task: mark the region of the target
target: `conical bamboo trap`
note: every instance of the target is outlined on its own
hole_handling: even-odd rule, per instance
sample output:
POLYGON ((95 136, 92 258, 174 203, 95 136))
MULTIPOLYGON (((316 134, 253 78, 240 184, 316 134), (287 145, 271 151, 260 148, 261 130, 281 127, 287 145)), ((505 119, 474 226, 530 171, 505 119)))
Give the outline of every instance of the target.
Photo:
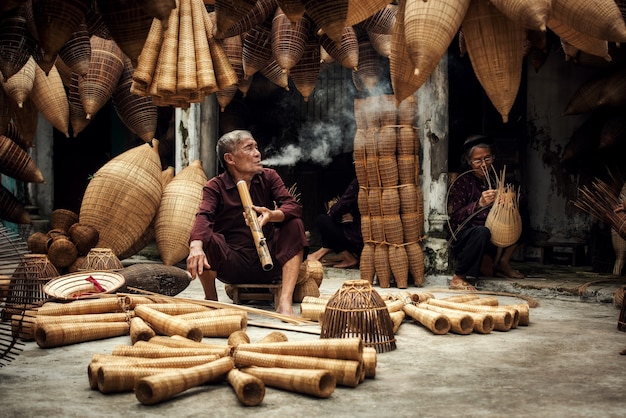
POLYGON ((522 231, 522 222, 519 210, 519 192, 511 185, 504 184, 506 168, 505 166, 500 175, 496 180, 496 197, 485 221, 485 226, 491 231, 491 242, 498 247, 503 248, 509 247, 518 241, 522 231))

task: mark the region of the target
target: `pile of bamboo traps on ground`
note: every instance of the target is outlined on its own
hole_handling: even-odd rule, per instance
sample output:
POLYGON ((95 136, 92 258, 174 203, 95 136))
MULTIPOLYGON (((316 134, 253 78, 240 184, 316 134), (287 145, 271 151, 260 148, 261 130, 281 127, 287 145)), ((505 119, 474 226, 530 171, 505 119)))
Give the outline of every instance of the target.
MULTIPOLYGON (((508 331, 517 327, 529 325, 529 304, 525 303, 506 305, 500 305, 498 299, 493 296, 482 297, 476 294, 464 294, 438 299, 428 292, 416 293, 403 291, 398 293, 390 293, 382 296, 385 301, 394 325, 393 329, 395 334, 407 316, 428 329, 435 335, 443 335, 449 332, 462 335, 474 333, 487 334, 493 331, 508 331)), ((318 298, 304 297, 300 307, 302 317, 321 323, 329 296, 322 295, 318 298)))
POLYGON ((171 11, 166 27, 161 20, 154 18, 134 71, 131 92, 143 96, 151 96, 157 106, 172 106, 186 108, 192 103, 201 103, 206 96, 237 83, 237 76, 228 59, 220 41, 213 37, 214 26, 202 0, 176 0, 177 7, 171 11))
POLYGON ((257 406, 264 400, 265 386, 320 398, 328 398, 334 391, 337 385, 355 387, 365 379, 374 377, 377 359, 375 351, 363 347, 362 339, 356 338, 290 342, 282 332, 274 331, 253 343, 245 331, 241 330, 231 333, 226 344, 212 344, 195 341, 178 335, 168 336, 154 336, 146 341, 140 340, 131 345, 120 345, 115 347, 111 354, 94 354, 88 368, 88 379, 90 387, 104 394, 126 392, 134 392, 138 400, 145 405, 153 405, 171 398, 191 388, 210 383, 226 381, 232 388, 240 403, 245 406, 257 406))

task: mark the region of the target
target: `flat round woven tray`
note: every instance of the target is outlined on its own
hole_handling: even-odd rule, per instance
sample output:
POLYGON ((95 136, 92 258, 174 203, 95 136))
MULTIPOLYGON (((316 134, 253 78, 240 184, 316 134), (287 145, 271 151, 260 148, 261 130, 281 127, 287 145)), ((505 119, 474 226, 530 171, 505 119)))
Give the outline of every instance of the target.
POLYGON ((46 284, 43 289, 46 294, 53 298, 68 300, 83 299, 93 297, 98 294, 107 294, 115 292, 125 284, 125 280, 124 276, 118 273, 110 271, 92 271, 88 272, 73 273, 57 277, 46 284), (97 287, 101 285, 101 290, 97 287))

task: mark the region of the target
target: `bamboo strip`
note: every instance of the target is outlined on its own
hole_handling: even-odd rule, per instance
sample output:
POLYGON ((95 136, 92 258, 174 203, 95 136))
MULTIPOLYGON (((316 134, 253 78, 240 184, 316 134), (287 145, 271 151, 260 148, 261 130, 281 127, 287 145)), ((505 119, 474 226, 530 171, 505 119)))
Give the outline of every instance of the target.
POLYGON ((170 398, 190 388, 214 381, 222 379, 235 367, 232 358, 225 357, 207 364, 156 375, 143 378, 138 381, 135 387, 135 395, 140 402, 145 405, 153 405, 170 398))
POLYGON ((336 378, 337 384, 350 387, 356 387, 360 382, 360 378, 363 366, 362 362, 351 360, 334 359, 305 356, 286 355, 259 353, 245 351, 237 349, 233 355, 234 362, 238 367, 245 366, 274 367, 306 369, 325 369, 330 371, 336 378))
POLYGON ((292 392, 305 394, 315 396, 319 398, 329 398, 335 389, 337 384, 335 376, 329 370, 305 369, 273 368, 265 367, 253 367, 242 368, 243 373, 252 375, 261 380, 265 385, 278 388, 292 392))
POLYGON ((449 318, 442 314, 422 308, 420 308, 414 305, 406 304, 403 309, 406 314, 430 330, 437 335, 447 334, 451 326, 449 318))
POLYGON ((263 401, 265 393, 265 385, 263 381, 257 377, 243 372, 236 369, 231 369, 227 375, 227 380, 234 390, 239 402, 245 406, 257 406, 263 401))

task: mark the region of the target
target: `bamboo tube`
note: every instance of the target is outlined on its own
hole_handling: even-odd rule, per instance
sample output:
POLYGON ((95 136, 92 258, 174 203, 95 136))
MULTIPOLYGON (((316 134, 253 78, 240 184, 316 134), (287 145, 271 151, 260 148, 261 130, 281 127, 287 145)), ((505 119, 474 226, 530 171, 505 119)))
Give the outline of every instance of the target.
POLYGON ((363 356, 363 361, 365 376, 367 378, 374 378, 376 374, 377 358, 377 353, 375 348, 371 347, 364 347, 363 356))
POLYGON ((404 311, 400 310, 401 311, 395 311, 390 313, 390 315, 393 325, 393 334, 397 333, 398 330, 404 319, 406 315, 404 311))
POLYGON ((213 318, 204 318, 187 320, 188 323, 193 326, 198 328, 202 333, 203 337, 218 337, 227 338, 232 333, 239 330, 244 330, 247 325, 247 318, 240 315, 232 315, 213 318))
POLYGON ((355 387, 359 384, 363 363, 358 361, 293 355, 288 355, 259 353, 241 350, 242 347, 247 347, 247 345, 242 345, 233 353, 233 358, 237 366, 281 367, 284 368, 309 369, 325 369, 331 372, 336 378, 337 384, 350 387, 355 387))
POLYGON ((124 313, 108 313, 94 314, 72 315, 60 315, 56 316, 46 315, 38 315, 34 318, 37 324, 58 323, 75 323, 98 322, 127 322, 133 314, 129 312, 124 313))
POLYGON ((236 347, 240 344, 246 344, 250 343, 250 339, 248 335, 245 331, 241 330, 237 330, 237 331, 232 332, 228 337, 227 343, 229 346, 236 347))
POLYGON ((474 319, 469 313, 465 312, 448 309, 441 308, 436 306, 429 305, 428 303, 424 303, 419 306, 436 312, 443 314, 450 319, 451 328, 450 329, 451 332, 463 335, 469 334, 473 331, 474 327, 474 319))
POLYGON ((145 377, 139 380, 135 387, 135 395, 140 402, 145 405, 152 405, 168 399, 190 388, 214 381, 217 381, 224 378, 230 370, 234 368, 233 360, 229 357, 225 357, 207 364, 156 375, 145 377))
POLYGON ((385 301, 385 303, 390 313, 392 312, 401 311, 405 303, 403 300, 388 300, 390 301, 385 301))
POLYGON ((135 367, 126 365, 112 364, 100 364, 96 372, 98 390, 102 393, 128 392, 133 390, 137 382, 140 378, 153 375, 178 370, 174 368, 135 367))
POLYGON ((221 357, 215 354, 191 356, 154 358, 148 358, 121 356, 98 353, 93 355, 90 364, 94 364, 101 363, 105 364, 109 363, 130 365, 140 367, 178 368, 185 368, 210 362, 218 359, 221 357))
POLYGON ((51 348, 83 342, 125 335, 129 334, 129 324, 122 322, 105 323, 95 322, 90 323, 76 324, 71 323, 51 324, 44 324, 40 326, 36 326, 34 334, 37 344, 42 348, 51 348))
POLYGON ((329 299, 324 297, 304 296, 302 300, 302 303, 314 304, 327 305, 329 299))
POLYGON ((218 349, 222 350, 231 349, 227 345, 221 344, 211 344, 203 342, 197 342, 178 335, 174 335, 170 337, 158 336, 154 337, 150 342, 170 347, 208 348, 218 349))
POLYGON ((24 341, 33 341, 36 321, 36 317, 30 316, 27 314, 18 313, 11 315, 11 324, 12 336, 17 337, 24 341))
POLYGON ((226 308, 221 308, 219 309, 206 309, 201 311, 193 312, 182 314, 178 314, 177 317, 181 319, 187 319, 185 320, 193 319, 214 318, 226 316, 230 316, 237 315, 247 317, 247 312, 236 309, 226 308))
POLYGON ((446 308, 430 305, 428 303, 422 304, 427 309, 442 313, 446 315, 451 318, 458 314, 467 315, 471 316, 473 323, 473 331, 479 333, 483 334, 487 334, 493 331, 495 325, 493 317, 489 313, 471 312, 465 312, 457 311, 446 308))
POLYGON ((153 298, 149 297, 136 295, 132 294, 126 295, 127 299, 128 297, 128 305, 129 309, 134 309, 137 305, 148 304, 150 305, 159 303, 160 302, 156 302, 153 298))
POLYGON ((362 361, 362 356, 364 345, 363 340, 359 337, 353 337, 351 338, 337 338, 321 339, 317 341, 302 341, 267 343, 258 343, 242 345, 238 346, 235 352, 243 351, 270 354, 304 356, 347 360, 362 361))
POLYGON ((206 312, 211 312, 214 310, 197 304, 189 303, 152 303, 148 305, 150 309, 169 315, 180 317, 183 319, 182 315, 193 313, 206 312))
POLYGON ((225 357, 225 352, 229 352, 228 346, 223 349, 207 348, 189 348, 185 347, 179 348, 159 346, 155 344, 148 346, 138 345, 143 341, 138 341, 135 345, 131 346, 120 345, 115 347, 112 354, 116 356, 122 356, 146 358, 182 357, 188 356, 211 355, 217 355, 221 357, 225 357))
POLYGON ((128 304, 128 299, 124 297, 113 297, 101 297, 97 299, 79 300, 72 301, 68 303, 53 303, 55 304, 46 303, 38 309, 38 315, 68 315, 91 314, 104 313, 123 312, 128 304))
POLYGON ((141 52, 138 58, 138 63, 132 76, 133 82, 137 84, 137 88, 144 91, 148 89, 152 82, 159 54, 163 40, 163 31, 162 22, 158 19, 154 18, 152 24, 145 41, 141 52))
POLYGON ((255 342, 258 343, 256 344, 261 343, 284 342, 288 342, 288 337, 283 333, 279 331, 275 331, 268 334, 262 338, 255 342))
POLYGON ((519 316, 518 325, 523 326, 528 326, 530 321, 529 318, 530 308, 528 304, 522 303, 520 304, 508 305, 504 305, 510 307, 511 307, 517 310, 519 314, 519 316))
POLYGON ((130 334, 132 345, 141 340, 144 341, 149 341, 152 337, 157 336, 155 332, 142 318, 138 317, 133 317, 130 322, 130 334))
POLYGON ((263 381, 257 377, 250 374, 244 373, 236 369, 231 369, 227 375, 227 380, 234 390, 239 402, 245 406, 257 406, 263 401, 265 393, 265 385, 263 381))
POLYGON ((432 305, 468 312, 486 312, 492 315, 494 322, 494 330, 501 331, 509 331, 513 324, 513 315, 507 310, 502 310, 497 307, 484 306, 465 304, 467 303, 457 303, 444 301, 436 299, 431 299, 428 303, 432 305))
POLYGON ((451 326, 449 318, 442 314, 412 305, 408 304, 403 307, 404 312, 416 321, 430 330, 437 335, 447 334, 451 326))
POLYGON ((441 300, 452 302, 461 303, 466 303, 475 301, 481 298, 480 297, 480 296, 476 294, 471 294, 467 293, 469 294, 464 294, 449 296, 450 297, 441 298, 441 300))
POLYGON ((320 398, 329 398, 335 389, 337 384, 335 376, 327 370, 309 369, 298 369, 280 368, 258 367, 253 366, 242 369, 243 373, 252 375, 258 378, 267 386, 278 388, 292 392, 310 395, 320 398))
MULTIPOLYGON (((499 306, 499 302, 497 298, 493 296, 489 296, 485 297, 479 297, 472 300, 468 300, 464 302, 469 304, 476 305, 495 306, 499 306)), ((449 301, 457 302, 461 302, 463 301, 454 300, 450 300, 449 301)), ((458 296, 462 296, 464 295, 460 295, 458 296)), ((447 300, 449 299, 445 299, 443 300, 447 300)))
POLYGON ((308 319, 314 321, 321 322, 322 316, 326 308, 326 304, 310 303, 306 303, 303 301, 300 306, 300 313, 303 319, 308 319))
POLYGON ((154 330, 158 333, 166 335, 180 335, 195 341, 201 341, 203 337, 203 331, 198 327, 191 324, 187 321, 179 319, 174 316, 165 314, 155 310, 147 305, 140 305, 135 308, 135 315, 140 317, 145 321, 151 325, 154 330))

